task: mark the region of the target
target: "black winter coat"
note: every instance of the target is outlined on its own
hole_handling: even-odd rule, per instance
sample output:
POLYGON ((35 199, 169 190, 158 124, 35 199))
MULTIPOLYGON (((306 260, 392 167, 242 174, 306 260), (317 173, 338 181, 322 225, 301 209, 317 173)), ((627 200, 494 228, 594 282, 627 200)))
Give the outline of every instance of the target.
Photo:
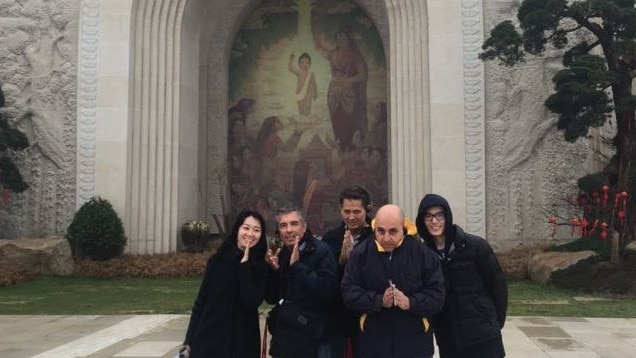
POLYGON ((433 326, 439 347, 452 344, 456 349, 464 350, 468 347, 490 341, 494 344, 501 339, 501 329, 505 323, 507 308, 507 286, 504 274, 490 245, 482 238, 466 233, 458 226, 452 223, 452 213, 446 200, 436 194, 428 194, 421 202, 416 221, 418 231, 430 248, 436 251, 436 243, 426 230, 424 222, 424 215, 427 209, 434 206, 441 206, 445 213, 445 233, 446 247, 439 257, 445 282, 446 296, 443 310, 433 318, 433 326))
MULTIPOLYGON (((299 244, 300 250, 300 258, 293 266, 289 265, 291 250, 285 247, 282 248, 279 258, 280 267, 279 271, 271 271, 265 300, 269 303, 276 304, 281 299, 292 302, 310 312, 324 319, 329 304, 337 292, 338 279, 337 264, 328 246, 306 232, 299 244)), ((292 337, 273 334, 271 339, 270 354, 277 357, 312 358, 315 354, 317 347, 307 347, 307 351, 302 354, 296 354, 287 350, 288 346, 284 340, 292 337)))
MULTIPOLYGON (((260 336, 258 308, 262 302, 265 293, 268 276, 268 269, 262 252, 250 252, 250 260, 245 263, 239 263, 244 253, 235 246, 226 249, 211 258, 208 262, 203 280, 193 308, 184 344, 189 344, 191 348, 190 358, 258 358, 260 354, 260 336)), ((265 242, 265 237, 260 240, 265 242)))
MULTIPOLYGON (((330 248, 338 264, 338 292, 335 296, 328 313, 328 332, 343 335, 350 337, 356 335, 358 330, 358 325, 359 313, 353 311, 346 308, 344 304, 340 288, 346 265, 340 265, 339 259, 343 244, 343 240, 346 228, 343 222, 339 227, 334 228, 323 235, 322 239, 330 248)), ((361 233, 354 243, 356 246, 374 233, 370 226, 361 229, 361 233)))
POLYGON ((342 289, 345 306, 363 314, 361 318, 360 355, 366 358, 427 358, 433 356, 434 350, 431 330, 425 328, 424 319, 431 317, 441 309, 444 301, 444 286, 438 258, 435 254, 415 237, 405 236, 401 244, 390 253, 384 252, 372 235, 353 249, 350 256, 342 282, 342 289), (382 307, 382 297, 389 284, 389 280, 408 296, 410 301, 410 309, 406 312, 397 307, 386 308, 382 307))

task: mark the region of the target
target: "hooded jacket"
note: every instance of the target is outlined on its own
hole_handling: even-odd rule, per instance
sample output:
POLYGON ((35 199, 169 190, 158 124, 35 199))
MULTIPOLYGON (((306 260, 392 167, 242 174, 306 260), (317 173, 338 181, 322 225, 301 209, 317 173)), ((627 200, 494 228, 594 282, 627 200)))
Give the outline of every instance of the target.
POLYGON ((424 216, 429 208, 437 206, 441 207, 445 214, 444 232, 445 236, 445 249, 439 255, 445 283, 446 295, 443 311, 433 317, 433 325, 438 345, 453 345, 459 349, 501 337, 501 330, 505 322, 507 307, 507 287, 504 274, 490 245, 482 238, 464 232, 458 225, 454 225, 452 212, 448 203, 443 197, 435 194, 428 194, 422 200, 419 206, 416 223, 420 235, 431 249, 437 251, 436 243, 426 229, 424 216))
POLYGON ((401 243, 391 252, 386 252, 376 241, 373 234, 354 248, 349 259, 342 282, 342 288, 344 303, 350 309, 362 314, 360 321, 360 356, 367 358, 425 358, 432 357, 434 352, 433 337, 428 325, 428 319, 440 310, 444 301, 444 286, 439 264, 434 252, 429 249, 416 237, 405 235, 401 243), (410 308, 406 311, 394 306, 389 308, 382 307, 382 296, 391 282, 409 298, 410 308))

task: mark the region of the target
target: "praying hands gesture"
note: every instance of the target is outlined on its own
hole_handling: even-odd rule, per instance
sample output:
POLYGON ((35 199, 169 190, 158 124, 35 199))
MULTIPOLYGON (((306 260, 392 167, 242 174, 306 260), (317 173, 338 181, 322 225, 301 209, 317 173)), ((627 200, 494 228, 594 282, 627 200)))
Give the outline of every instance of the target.
POLYGON ((339 265, 344 266, 347 262, 350 254, 354 246, 354 240, 352 235, 350 231, 346 230, 344 235, 343 238, 343 242, 339 257, 339 265))
POLYGON ((408 297, 401 291, 393 285, 390 285, 385 291, 383 295, 382 302, 382 307, 387 308, 394 306, 396 306, 405 311, 410 308, 410 301, 408 297))
POLYGON ((243 255, 241 260, 240 263, 244 263, 248 261, 249 259, 249 253, 250 247, 249 245, 245 247, 244 251, 244 255, 243 255))
POLYGON ((290 258, 290 266, 294 265, 300 258, 299 241, 297 241, 293 247, 292 252, 290 258))

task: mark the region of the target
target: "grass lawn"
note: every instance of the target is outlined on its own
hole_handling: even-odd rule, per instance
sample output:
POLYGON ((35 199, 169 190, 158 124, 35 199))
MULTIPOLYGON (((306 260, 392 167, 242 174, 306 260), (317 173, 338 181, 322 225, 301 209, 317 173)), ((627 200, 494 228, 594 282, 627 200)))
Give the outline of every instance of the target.
MULTIPOLYGON (((158 279, 93 279, 73 277, 41 277, 34 280, 15 286, 0 288, 0 314, 154 314, 165 313, 188 314, 191 308, 200 283, 200 278, 158 279)), ((580 317, 609 317, 636 318, 636 298, 613 298, 579 294, 575 292, 537 284, 526 281, 509 279, 509 306, 508 315, 513 316, 557 316, 580 317)))
POLYGON ((161 314, 186 314, 190 311, 200 284, 200 278, 158 279, 95 279, 75 277, 51 277, 39 277, 31 281, 14 286, 0 288, 0 314, 161 314))

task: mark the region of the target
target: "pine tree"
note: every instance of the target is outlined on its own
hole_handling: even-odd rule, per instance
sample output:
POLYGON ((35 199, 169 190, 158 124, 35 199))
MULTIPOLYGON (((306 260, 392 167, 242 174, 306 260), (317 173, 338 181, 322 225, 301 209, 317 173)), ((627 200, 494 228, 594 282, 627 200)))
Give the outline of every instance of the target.
POLYGON ((18 168, 14 162, 15 153, 28 147, 29 143, 27 137, 19 130, 11 127, 6 117, 5 104, 5 98, 0 84, 0 190, 2 193, 2 199, 6 204, 8 201, 8 195, 9 191, 18 193, 22 192, 28 188, 28 184, 23 179, 18 168))

